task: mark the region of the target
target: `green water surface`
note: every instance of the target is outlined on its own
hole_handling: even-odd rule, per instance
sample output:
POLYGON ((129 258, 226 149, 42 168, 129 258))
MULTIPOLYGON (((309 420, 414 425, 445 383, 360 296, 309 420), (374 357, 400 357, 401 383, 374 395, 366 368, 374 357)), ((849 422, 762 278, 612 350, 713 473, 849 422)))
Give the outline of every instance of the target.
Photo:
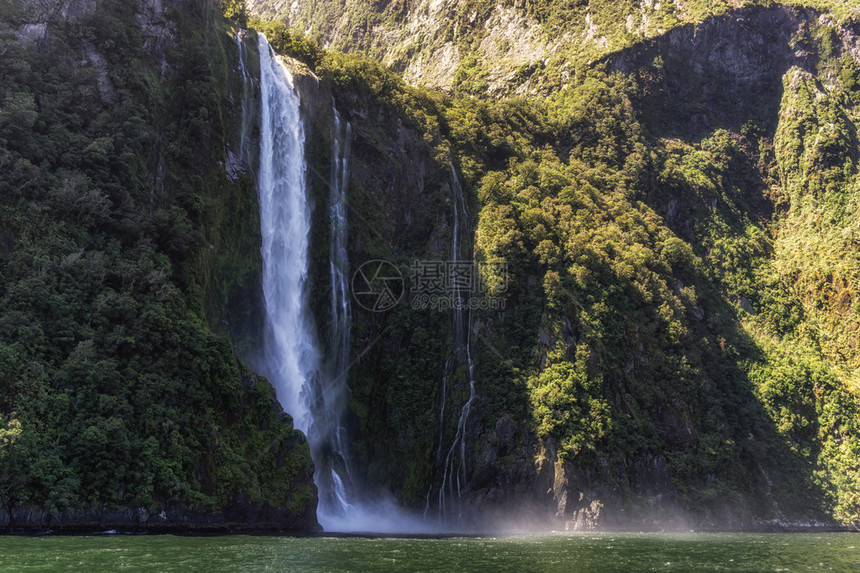
POLYGON ((837 571, 860 572, 860 533, 785 534, 601 534, 425 539, 359 537, 314 537, 238 536, 188 537, 165 535, 141 535, 14 537, 0 537, 0 571, 204 571, 208 573, 227 571, 432 571, 547 572, 576 571, 599 572, 632 571, 837 571))

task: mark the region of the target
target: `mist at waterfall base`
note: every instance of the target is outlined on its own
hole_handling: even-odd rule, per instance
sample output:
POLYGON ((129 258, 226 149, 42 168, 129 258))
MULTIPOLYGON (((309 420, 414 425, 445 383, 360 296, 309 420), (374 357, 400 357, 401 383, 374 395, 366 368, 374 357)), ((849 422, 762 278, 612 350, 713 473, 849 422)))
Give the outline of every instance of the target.
MULTIPOLYGON (((415 534, 441 532, 438 525, 404 511, 391 494, 375 491, 370 495, 355 481, 347 434, 341 424, 347 401, 346 371, 349 365, 351 307, 347 280, 348 264, 346 256, 346 191, 350 129, 334 109, 330 202, 331 238, 330 268, 331 278, 331 331, 327 346, 329 356, 323 356, 308 301, 308 259, 311 207, 307 198, 307 168, 304 155, 305 139, 300 100, 290 73, 272 50, 263 34, 259 34, 260 74, 260 150, 257 177, 262 237, 263 291, 266 314, 263 355, 257 369, 270 380, 285 411, 293 416, 295 427, 308 436, 319 495, 318 518, 325 531, 415 534)), ((244 73, 248 65, 242 60, 239 70, 244 73)))

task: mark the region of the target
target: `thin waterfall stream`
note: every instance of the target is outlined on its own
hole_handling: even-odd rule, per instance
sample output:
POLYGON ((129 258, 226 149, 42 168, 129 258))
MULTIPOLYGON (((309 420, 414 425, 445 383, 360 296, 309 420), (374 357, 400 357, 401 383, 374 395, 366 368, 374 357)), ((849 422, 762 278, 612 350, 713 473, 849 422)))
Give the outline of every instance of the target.
MULTIPOLYGON (((431 494, 434 487, 438 487, 436 498, 438 520, 444 526, 449 526, 463 518, 462 491, 467 479, 466 457, 467 435, 467 425, 476 394, 475 370, 471 352, 471 327, 470 290, 462 285, 459 281, 451 279, 451 289, 453 316, 453 344, 452 351, 446 362, 440 389, 440 410, 438 422, 439 428, 437 452, 437 462, 442 468, 441 478, 428 491, 424 515, 425 519, 429 517, 431 494), (446 402, 451 391, 450 384, 457 380, 457 375, 462 372, 468 384, 470 394, 460 410, 453 440, 442 460, 446 402)), ((452 268, 457 269, 460 264, 471 264, 471 251, 468 208, 460 181, 452 164, 451 168, 453 203, 453 222, 450 261, 452 268)))
POLYGON ((330 249, 329 256, 330 286, 331 295, 328 357, 323 367, 312 405, 313 422, 308 434, 316 466, 316 480, 319 491, 320 502, 318 510, 319 518, 323 525, 336 526, 356 510, 352 503, 357 497, 350 470, 349 441, 343 423, 348 397, 347 374, 350 358, 351 307, 348 278, 349 268, 347 249, 347 191, 351 128, 348 122, 343 122, 336 109, 332 106, 333 122, 331 168, 329 182, 330 249))
POLYGON ((254 91, 255 83, 249 70, 247 48, 245 44, 247 32, 241 29, 235 36, 238 52, 238 66, 242 81, 241 116, 239 159, 246 168, 252 169, 251 152, 250 145, 252 141, 251 135, 253 122, 255 118, 254 91))

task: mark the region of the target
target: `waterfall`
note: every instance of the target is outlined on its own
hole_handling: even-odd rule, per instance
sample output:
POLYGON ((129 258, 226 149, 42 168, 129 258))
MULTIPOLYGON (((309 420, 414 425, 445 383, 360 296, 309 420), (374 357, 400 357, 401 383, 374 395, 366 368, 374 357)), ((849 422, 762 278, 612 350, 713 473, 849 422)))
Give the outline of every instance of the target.
POLYGON ((241 116, 239 160, 249 169, 252 163, 250 145, 251 139, 252 123, 255 118, 255 107, 253 102, 254 88, 254 82, 248 68, 247 51, 245 40, 246 30, 240 30, 235 37, 239 56, 238 60, 239 72, 242 78, 241 116))
POLYGON ((310 387, 318 376, 320 361, 314 338, 314 329, 307 302, 308 258, 308 238, 310 227, 310 208, 306 195, 306 170, 304 158, 305 136, 300 114, 300 102, 290 74, 273 52, 264 36, 258 34, 260 61, 260 149, 258 181, 262 241, 263 289, 267 321, 264 338, 264 373, 273 385, 283 408, 293 416, 296 427, 307 433, 311 420, 308 396, 310 387))
POLYGON ((343 520, 356 510, 351 500, 357 499, 350 469, 351 461, 348 451, 348 441, 343 423, 348 397, 347 374, 350 356, 351 305, 348 279, 349 267, 347 252, 347 191, 351 128, 348 122, 343 122, 333 105, 333 123, 331 168, 329 180, 329 203, 330 237, 329 263, 331 300, 328 357, 312 406, 313 423, 308 433, 316 468, 316 480, 320 499, 318 514, 321 523, 325 528, 339 527, 343 520))
POLYGON ((403 513, 391 494, 379 489, 369 492, 356 483, 349 449, 350 441, 343 423, 348 401, 347 373, 350 363, 351 312, 347 250, 347 195, 351 126, 333 109, 332 159, 329 183, 330 244, 329 262, 331 296, 330 327, 327 332, 325 360, 320 353, 307 293, 309 285, 308 245, 311 221, 307 192, 304 133, 299 98, 289 72, 273 52, 262 33, 258 37, 260 57, 260 147, 258 186, 262 233, 263 289, 266 312, 263 355, 259 368, 274 386, 283 409, 294 416, 295 427, 306 433, 315 467, 314 479, 319 493, 318 519, 326 530, 401 533, 427 532, 426 523, 403 513))
POLYGON ((330 252, 331 298, 331 311, 333 350, 333 375, 338 378, 344 378, 349 363, 350 345, 351 311, 348 274, 349 270, 347 251, 347 190, 351 132, 351 124, 342 121, 339 112, 333 106, 332 164, 331 168, 329 201, 330 209, 330 231, 331 235, 330 252))
POLYGON ((259 34, 261 73, 261 145, 258 183, 263 241, 263 286, 268 322, 265 338, 267 373, 285 410, 294 416, 295 426, 307 434, 315 467, 315 480, 319 496, 318 517, 325 528, 332 528, 354 510, 351 501, 355 495, 347 465, 347 440, 341 423, 346 407, 346 370, 349 362, 351 316, 347 278, 348 266, 346 247, 346 190, 350 127, 343 124, 335 110, 330 188, 331 247, 330 252, 331 289, 331 323, 327 360, 323 361, 319 351, 307 298, 308 280, 308 240, 311 222, 307 193, 304 129, 300 112, 300 101, 289 72, 274 54, 264 36, 259 34))
MULTIPOLYGON (((471 327, 470 292, 455 280, 452 291, 453 325, 453 350, 446 363, 440 390, 439 439, 437 453, 437 464, 443 467, 437 496, 438 516, 441 522, 450 523, 453 517, 459 520, 463 517, 461 495, 467 477, 466 458, 466 427, 476 395, 475 371, 471 353, 471 327), (469 387, 469 397, 460 409, 454 437, 443 462, 442 458, 445 418, 445 409, 449 384, 463 366, 469 387), (457 515, 449 515, 449 509, 453 509, 457 515)), ((452 164, 453 222, 451 245, 451 262, 454 268, 461 262, 471 263, 471 252, 468 209, 458 176, 452 164)), ((430 492, 428 491, 425 518, 430 510, 430 492)))

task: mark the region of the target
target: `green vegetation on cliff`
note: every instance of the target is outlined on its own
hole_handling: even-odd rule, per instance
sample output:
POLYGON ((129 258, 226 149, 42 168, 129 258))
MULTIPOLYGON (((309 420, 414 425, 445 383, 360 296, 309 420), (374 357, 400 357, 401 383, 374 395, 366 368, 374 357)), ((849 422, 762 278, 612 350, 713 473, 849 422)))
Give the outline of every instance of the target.
MULTIPOLYGON (((250 355, 259 333, 259 233, 252 179, 234 157, 239 92, 233 40, 224 33, 222 15, 265 31, 276 49, 302 61, 321 79, 325 102, 304 102, 305 112, 329 106, 328 93, 353 130, 349 193, 349 257, 354 267, 371 258, 392 261, 408 280, 413 262, 450 260, 454 170, 468 196, 475 261, 507 263, 507 277, 486 266, 483 284, 506 306, 474 310, 470 327, 478 391, 466 424, 464 507, 481 513, 515 502, 540 519, 624 518, 655 522, 675 511, 705 524, 752 525, 762 520, 830 518, 855 525, 860 519, 860 257, 857 121, 860 117, 860 82, 854 2, 813 4, 831 14, 761 2, 653 3, 528 4, 511 7, 516 43, 487 25, 501 4, 458 2, 450 27, 425 24, 419 34, 381 50, 386 25, 398 30, 414 5, 351 3, 338 29, 345 47, 363 50, 446 92, 413 86, 369 56, 322 50, 316 40, 283 24, 250 20, 243 2, 186 2, 155 16, 130 4, 107 3, 83 18, 30 22, 21 1, 0 7, 0 401, 0 508, 42 508, 54 512, 109 507, 185 507, 211 513, 243 505, 269 505, 311 524, 314 498, 307 445, 276 405, 270 387, 239 362, 226 335, 250 355), (430 76, 406 68, 426 48, 442 55, 430 76), (575 37, 548 56, 545 47, 569 31, 575 37), (487 65, 496 55, 512 76, 487 65), (521 95, 488 99, 486 92, 521 95)), ((470 390, 466 367, 448 368, 455 353, 451 313, 418 306, 408 287, 403 302, 386 314, 355 307, 348 425, 360 481, 393 491, 404 505, 420 510, 432 504, 470 390)), ((325 176, 314 177, 313 284, 327 284, 325 176)), ((326 127, 309 117, 308 163, 311 174, 329 173, 326 127)), ((301 2, 299 16, 310 12, 333 27, 341 2, 301 2)), ((310 294, 322 334, 325 330, 326 289, 310 294)))
MULTIPOLYGON (((596 500, 614 511, 658 519, 668 498, 704 523, 831 517, 844 524, 860 521, 860 323, 856 301, 858 263, 858 76, 849 3, 839 4, 831 17, 774 5, 729 14, 727 4, 689 2, 687 7, 711 6, 691 21, 719 13, 695 31, 681 27, 650 43, 628 38, 609 47, 629 47, 596 64, 573 59, 574 74, 566 74, 558 61, 539 68, 546 78, 565 76, 546 97, 483 98, 478 59, 456 78, 450 96, 409 85, 364 56, 314 52, 313 65, 355 130, 350 193, 353 265, 375 257, 394 261, 407 277, 412 259, 447 259, 451 219, 449 162, 453 162, 471 196, 476 261, 507 261, 509 276, 504 290, 505 310, 477 310, 473 315, 473 347, 477 362, 479 397, 469 422, 467 502, 480 511, 500 498, 551 507, 557 517, 569 519, 596 500), (416 183, 403 172, 411 168, 423 174, 416 183)), ((362 358, 350 373, 356 449, 367 479, 392 489, 406 505, 424 509, 469 390, 464 371, 450 374, 443 402, 440 389, 451 348, 450 313, 411 310, 408 300, 388 315, 357 312, 355 345, 362 358)), ((490 286, 504 283, 499 276, 484 276, 490 286)))
MULTIPOLYGON (((245 174, 229 180, 224 168, 224 154, 237 127, 230 124, 231 68, 236 49, 213 2, 187 2, 155 15, 135 3, 103 2, 96 11, 71 19, 53 17, 34 23, 30 5, 13 1, 0 15, 0 272, 0 510, 39 509, 54 513, 133 507, 214 513, 252 507, 281 512, 284 526, 315 528, 315 501, 308 445, 276 403, 272 387, 241 364, 224 334, 229 330, 227 306, 240 299, 256 299, 259 269, 253 254, 259 250, 259 227, 253 181, 245 174)), ((240 301, 232 311, 247 311, 240 301)))

